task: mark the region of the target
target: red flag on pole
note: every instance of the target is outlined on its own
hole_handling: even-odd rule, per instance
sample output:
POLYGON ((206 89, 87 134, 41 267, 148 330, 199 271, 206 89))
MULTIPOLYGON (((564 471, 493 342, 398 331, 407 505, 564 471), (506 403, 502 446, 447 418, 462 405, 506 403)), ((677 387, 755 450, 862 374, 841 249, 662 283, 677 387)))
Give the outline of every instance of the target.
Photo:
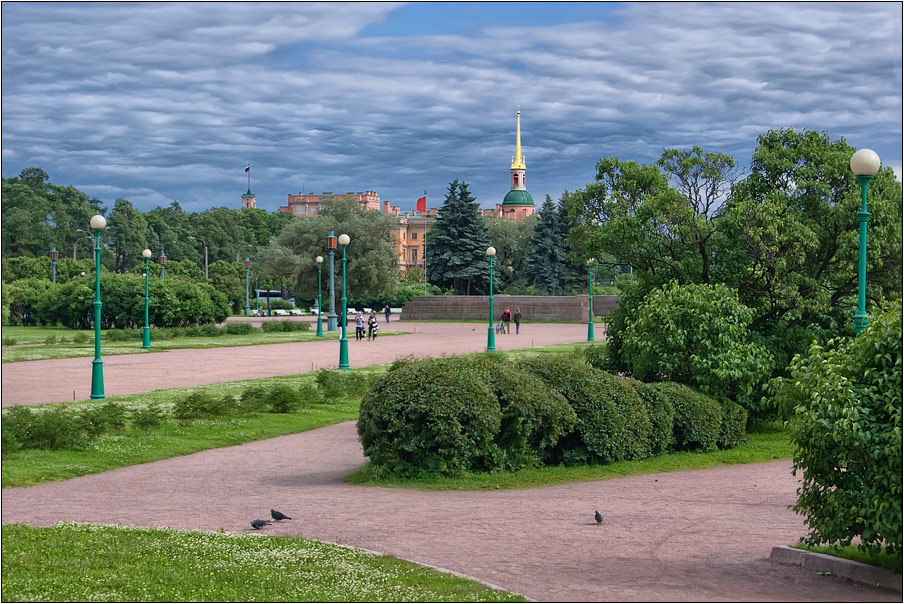
POLYGON ((420 212, 425 212, 426 210, 426 196, 425 196, 418 198, 416 204, 416 210, 420 212))

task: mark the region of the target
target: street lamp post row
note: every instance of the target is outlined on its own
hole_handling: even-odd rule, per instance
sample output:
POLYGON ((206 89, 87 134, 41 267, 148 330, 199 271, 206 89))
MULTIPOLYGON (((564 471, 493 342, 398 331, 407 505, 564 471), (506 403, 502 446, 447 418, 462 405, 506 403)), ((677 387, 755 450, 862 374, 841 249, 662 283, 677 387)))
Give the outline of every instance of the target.
POLYGON ((342 247, 342 279, 341 318, 342 326, 341 330, 340 347, 339 369, 349 370, 348 348, 347 335, 347 308, 346 285, 346 248, 350 242, 350 238, 347 234, 343 234, 338 237, 338 242, 342 247))
POLYGON ((489 324, 488 329, 487 352, 491 352, 495 351, 494 331, 493 293, 493 273, 494 257, 496 253, 496 249, 491 246, 487 248, 486 253, 489 259, 489 324))
POLYGON ((246 257, 244 261, 246 282, 246 292, 244 310, 244 315, 249 317, 250 313, 250 300, 249 296, 250 292, 249 290, 250 280, 249 282, 250 267, 251 263, 250 258, 246 257))
POLYGON ((52 283, 56 284, 56 266, 59 255, 59 253, 54 245, 50 251, 49 256, 51 260, 52 268, 52 283))
POLYGON ((589 297, 589 313, 588 330, 587 341, 590 342, 594 341, 594 334, 593 321, 594 317, 593 312, 593 281, 592 270, 595 259, 591 257, 588 261, 588 283, 589 287, 588 291, 589 297))
POLYGON ((146 249, 141 251, 146 263, 145 274, 145 296, 144 323, 142 345, 142 349, 150 349, 149 309, 149 264, 152 253, 150 249, 146 249))
POLYGON ((90 218, 90 227, 95 230, 96 243, 95 250, 96 265, 95 270, 95 301, 93 305, 95 312, 95 357, 92 363, 91 399, 104 399, 103 363, 101 357, 101 311, 102 305, 100 293, 100 272, 101 252, 100 239, 101 233, 106 226, 106 220, 103 216, 98 214, 90 218))
POLYGON ((315 259, 318 270, 318 290, 317 313, 317 330, 316 337, 320 338, 324 337, 322 326, 322 305, 321 284, 321 280, 323 257, 318 255, 315 259))

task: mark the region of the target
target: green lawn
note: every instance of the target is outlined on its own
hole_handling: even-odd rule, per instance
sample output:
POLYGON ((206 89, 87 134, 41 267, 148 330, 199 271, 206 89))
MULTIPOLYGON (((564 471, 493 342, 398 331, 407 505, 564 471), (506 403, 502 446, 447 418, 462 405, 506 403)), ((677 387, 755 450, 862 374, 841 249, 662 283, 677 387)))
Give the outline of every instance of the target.
POLYGON ((469 602, 526 601, 523 597, 487 588, 482 584, 387 556, 379 556, 359 550, 300 538, 270 537, 256 533, 200 532, 62 523, 53 527, 2 526, 2 551, 3 601, 150 602, 210 601, 215 602, 374 602, 378 601, 469 602))
MULTIPOLYGON (((2 346, 2 363, 36 360, 94 356, 94 331, 74 330, 63 327, 21 327, 3 326, 2 337, 4 341, 8 338, 16 339, 17 346, 2 346), (71 339, 77 332, 89 335, 89 340, 81 344, 72 344, 71 339), (67 340, 67 343, 45 344, 48 337, 67 340)), ((289 332, 261 332, 242 335, 227 334, 210 337, 186 337, 167 340, 156 340, 151 329, 151 352, 176 349, 198 349, 314 341, 318 340, 316 330, 289 332)), ((137 354, 149 352, 142 349, 140 340, 110 342, 103 339, 107 330, 102 330, 102 352, 104 356, 127 354, 137 354)), ((404 334, 409 332, 388 330, 379 332, 381 337, 404 334)), ((339 339, 338 331, 331 332, 324 330, 324 339, 339 339)))
POLYGON ((832 546, 809 546, 802 544, 796 544, 792 547, 812 552, 838 557, 887 569, 899 574, 902 572, 902 564, 904 560, 900 551, 894 554, 883 552, 874 555, 866 552, 860 551, 856 545, 852 545, 844 547, 832 546))

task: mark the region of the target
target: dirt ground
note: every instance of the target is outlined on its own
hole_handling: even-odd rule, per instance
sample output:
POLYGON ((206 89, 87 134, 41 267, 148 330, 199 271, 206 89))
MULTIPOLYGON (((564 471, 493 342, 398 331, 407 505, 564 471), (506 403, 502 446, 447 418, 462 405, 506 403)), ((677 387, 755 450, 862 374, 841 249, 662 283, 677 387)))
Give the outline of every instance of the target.
MULTIPOLYGON (((266 534, 300 536, 361 547, 464 574, 541 601, 775 601, 901 601, 901 594, 855 585, 845 580, 767 561, 772 546, 794 544, 806 531, 801 519, 790 511, 797 485, 788 460, 521 490, 439 492, 353 486, 342 478, 364 462, 353 421, 304 433, 199 453, 50 484, 2 490, 2 522, 44 525, 70 521, 191 529, 245 531, 253 518, 266 517, 272 507, 295 518, 263 529, 266 534), (592 519, 595 509, 606 516, 601 526, 592 519)), ((337 365, 339 343, 334 341, 224 349, 171 351, 105 358, 106 391, 108 395, 284 374, 337 365)), ((379 338, 374 342, 349 342, 351 366, 385 363, 404 355, 435 356, 484 350, 487 327, 479 324, 399 323, 390 327, 411 329, 412 335, 379 338)), ((4 364, 2 378, 3 406, 71 400, 73 388, 81 400, 89 395, 91 358, 4 364)), ((586 340, 586 325, 527 325, 520 335, 496 335, 497 350, 586 340)))

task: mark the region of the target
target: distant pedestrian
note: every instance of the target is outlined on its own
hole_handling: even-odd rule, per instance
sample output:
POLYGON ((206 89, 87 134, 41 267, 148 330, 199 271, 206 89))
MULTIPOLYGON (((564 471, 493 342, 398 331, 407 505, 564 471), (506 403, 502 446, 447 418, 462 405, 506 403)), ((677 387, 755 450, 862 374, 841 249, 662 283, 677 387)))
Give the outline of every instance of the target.
POLYGON ((378 321, 376 317, 375 311, 371 311, 371 313, 368 319, 368 340, 375 340, 377 336, 377 332, 379 328, 378 321))
POLYGON ((268 317, 272 316, 272 305, 268 304, 267 311, 267 315, 268 317))
POLYGON ((516 335, 518 334, 520 329, 520 325, 522 321, 522 314, 520 310, 520 307, 516 307, 515 311, 513 315, 513 320, 516 326, 516 335))
POLYGON ((390 323, 390 318, 391 310, 389 306, 385 305, 383 310, 385 317, 386 323, 390 323))
POLYGON ((365 334, 365 321, 362 313, 358 312, 355 319, 356 331, 356 341, 360 341, 364 338, 365 334))
POLYGON ((503 323, 504 331, 506 334, 510 334, 510 325, 512 318, 512 314, 509 308, 506 308, 501 315, 501 319, 503 323))

